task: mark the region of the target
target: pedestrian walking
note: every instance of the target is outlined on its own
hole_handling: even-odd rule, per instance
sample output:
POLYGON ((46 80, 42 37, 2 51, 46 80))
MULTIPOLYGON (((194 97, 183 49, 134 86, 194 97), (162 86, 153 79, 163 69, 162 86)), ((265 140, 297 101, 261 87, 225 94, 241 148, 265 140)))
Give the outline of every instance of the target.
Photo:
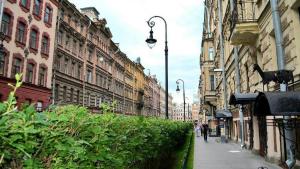
POLYGON ((204 124, 203 127, 204 141, 207 142, 208 126, 207 124, 204 124))
POLYGON ((201 136, 199 134, 200 130, 200 126, 201 125, 197 124, 196 129, 196 136, 199 137, 201 136))

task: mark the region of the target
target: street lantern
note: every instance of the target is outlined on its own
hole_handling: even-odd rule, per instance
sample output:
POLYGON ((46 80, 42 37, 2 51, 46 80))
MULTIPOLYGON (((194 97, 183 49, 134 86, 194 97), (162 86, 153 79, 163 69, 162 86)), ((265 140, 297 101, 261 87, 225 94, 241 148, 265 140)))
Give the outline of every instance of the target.
POLYGON ((179 93, 180 92, 179 85, 179 81, 181 81, 183 86, 183 95, 184 109, 184 122, 185 120, 185 103, 186 105, 185 100, 185 92, 184 81, 182 79, 178 79, 176 82, 177 86, 176 92, 179 93))
POLYGON ((180 91, 179 85, 177 83, 177 87, 176 92, 179 93, 180 91))
POLYGON ((149 39, 148 37, 145 41, 147 42, 149 48, 152 49, 155 45, 157 41, 157 40, 153 38, 153 33, 152 28, 151 26, 150 34, 149 39))

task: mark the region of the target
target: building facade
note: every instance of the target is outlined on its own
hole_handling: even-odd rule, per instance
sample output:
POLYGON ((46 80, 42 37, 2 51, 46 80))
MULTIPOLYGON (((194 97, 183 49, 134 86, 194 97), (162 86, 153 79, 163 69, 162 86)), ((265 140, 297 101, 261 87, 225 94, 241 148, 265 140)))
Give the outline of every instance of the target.
POLYGON ((1 32, 4 36, 3 45, 0 55, 0 101, 6 100, 11 89, 8 85, 8 83, 15 84, 15 74, 22 74, 23 85, 17 90, 16 97, 19 106, 23 104, 23 103, 34 104, 39 111, 47 107, 51 104, 51 84, 54 47, 56 23, 56 19, 58 8, 58 2, 55 0, 37 0, 33 1, 27 0, 21 1, 11 0, 3 1, 4 3, 1 21, 1 32))
MULTIPOLYGON (((201 113, 205 114, 209 113, 214 114, 216 109, 224 109, 224 102, 228 102, 230 95, 236 92, 238 85, 236 79, 236 69, 234 65, 234 50, 236 47, 238 58, 238 65, 240 77, 240 93, 251 93, 269 91, 279 91, 279 84, 272 82, 264 86, 262 82, 262 78, 258 72, 254 71, 254 64, 256 64, 264 71, 274 71, 278 70, 277 64, 275 36, 272 17, 270 1, 232 1, 228 0, 219 5, 217 0, 205 0, 205 15, 203 36, 202 43, 202 52, 200 56, 201 63, 201 81, 199 84, 199 93, 201 93, 201 113), (220 36, 223 36, 224 42, 224 61, 227 96, 225 101, 224 98, 224 90, 222 86, 222 73, 213 70, 222 67, 220 51, 220 36), (221 34, 218 27, 219 17, 219 6, 221 6, 223 32, 221 34), (211 51, 214 51, 213 57, 210 56, 211 51)), ((285 161, 285 140, 281 135, 279 126, 269 125, 275 117, 263 117, 254 115, 252 104, 243 107, 243 125, 244 131, 241 130, 241 126, 239 114, 239 110, 233 106, 228 107, 232 114, 229 125, 229 136, 232 140, 241 141, 242 132, 244 133, 244 138, 246 146, 250 149, 271 161, 280 163, 285 161)), ((300 49, 296 47, 300 40, 297 31, 300 27, 299 10, 299 1, 293 0, 289 1, 278 1, 278 5, 281 19, 283 38, 283 46, 285 50, 285 55, 284 57, 287 70, 292 70, 295 83, 288 85, 289 89, 300 90, 300 71, 299 67, 300 61, 299 55, 300 49)), ((300 149, 299 138, 299 129, 295 130, 296 151, 300 149)), ((296 152, 297 160, 299 160, 299 154, 296 152)))

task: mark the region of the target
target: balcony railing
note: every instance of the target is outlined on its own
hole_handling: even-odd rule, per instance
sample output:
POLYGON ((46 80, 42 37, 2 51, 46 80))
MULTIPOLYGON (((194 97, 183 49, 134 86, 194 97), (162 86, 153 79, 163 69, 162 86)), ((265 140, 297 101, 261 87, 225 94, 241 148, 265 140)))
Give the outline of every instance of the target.
POLYGON ((255 2, 252 0, 233 0, 234 2, 234 7, 232 12, 231 25, 231 30, 233 30, 236 24, 240 23, 251 22, 256 22, 257 20, 255 16, 255 2))

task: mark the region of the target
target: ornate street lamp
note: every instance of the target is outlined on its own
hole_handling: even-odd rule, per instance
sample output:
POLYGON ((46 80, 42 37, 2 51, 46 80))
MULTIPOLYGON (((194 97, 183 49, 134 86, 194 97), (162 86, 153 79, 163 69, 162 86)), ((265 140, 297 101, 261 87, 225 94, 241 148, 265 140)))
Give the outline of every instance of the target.
POLYGON ((185 103, 186 105, 185 100, 185 92, 184 81, 182 79, 178 79, 176 82, 177 86, 176 92, 178 92, 179 94, 180 90, 179 85, 179 81, 181 81, 183 85, 183 95, 184 109, 184 122, 185 120, 185 113, 186 115, 185 110, 185 103))
POLYGON ((165 54, 165 105, 166 119, 168 119, 168 53, 167 30, 167 25, 166 21, 163 17, 159 16, 152 16, 147 22, 147 23, 150 28, 150 34, 149 38, 146 39, 147 45, 148 43, 149 48, 153 48, 155 45, 157 41, 157 40, 153 38, 153 32, 152 28, 155 26, 155 22, 154 21, 150 21, 154 18, 159 18, 163 20, 165 24, 165 50, 164 48, 165 54))

